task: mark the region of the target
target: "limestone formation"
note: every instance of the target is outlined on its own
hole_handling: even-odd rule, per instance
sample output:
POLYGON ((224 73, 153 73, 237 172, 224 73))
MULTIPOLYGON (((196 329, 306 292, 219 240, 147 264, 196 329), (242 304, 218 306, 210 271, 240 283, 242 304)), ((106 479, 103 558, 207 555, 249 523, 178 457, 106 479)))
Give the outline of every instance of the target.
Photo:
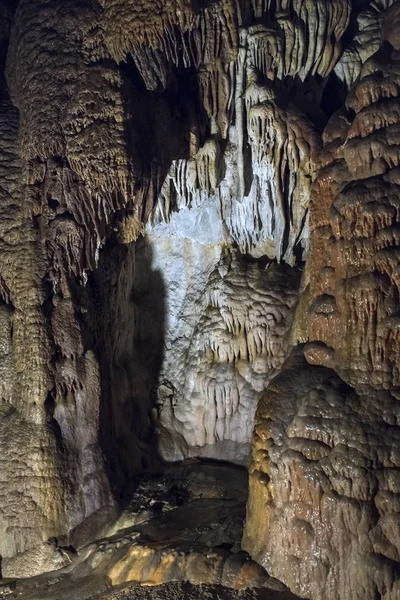
MULTIPOLYGON (((162 589, 168 590, 166 583, 182 580, 198 586, 202 584, 221 586, 222 593, 230 597, 234 590, 242 591, 244 598, 252 590, 260 589, 267 600, 295 600, 282 583, 271 577, 239 547, 247 493, 246 486, 247 474, 246 469, 221 463, 208 464, 195 460, 167 467, 162 475, 152 472, 150 477, 139 484, 131 501, 119 515, 108 513, 106 522, 99 519, 88 528, 78 527, 65 541, 73 543, 76 550, 71 553, 71 546, 51 541, 44 552, 31 554, 31 562, 37 561, 44 553, 53 551, 53 562, 58 561, 58 571, 33 578, 8 580, 3 588, 11 600, 22 597, 32 600, 68 600, 73 594, 83 600, 112 597, 120 590, 139 583, 144 583, 146 587, 163 585, 162 589), (99 537, 92 542, 95 531, 99 537)), ((21 566, 18 555, 6 561, 10 576, 18 577, 21 566)))
POLYGON ((311 598, 394 599, 399 596, 397 523, 398 517, 396 479, 399 467, 397 456, 400 431, 397 418, 398 379, 397 321, 398 317, 397 249, 398 205, 397 159, 398 93, 399 4, 395 4, 383 15, 381 31, 382 45, 364 64, 347 97, 346 106, 332 117, 325 130, 320 170, 312 190, 310 206, 310 249, 303 281, 303 294, 296 317, 295 340, 305 343, 269 387, 259 406, 256 421, 247 522, 244 547, 253 548, 252 556, 302 596, 311 598), (293 388, 290 377, 296 371, 298 384, 293 388))
POLYGON ((161 454, 169 460, 195 455, 201 455, 238 462, 247 462, 252 434, 254 414, 260 394, 285 360, 286 346, 293 308, 296 299, 298 278, 297 273, 288 267, 282 270, 275 265, 240 264, 234 256, 223 255, 215 270, 211 274, 199 303, 202 309, 187 348, 179 355, 175 351, 175 363, 170 365, 158 390, 157 405, 161 454))
POLYGON ((276 576, 297 595, 315 600, 395 600, 400 596, 399 467, 399 259, 400 2, 389 0, 0 0, 0 577, 28 578, 21 582, 5 581, 0 592, 27 598, 65 597, 72 582, 80 582, 75 593, 87 599, 129 582, 159 584, 179 579, 228 587, 263 585, 276 576), (247 483, 240 468, 221 461, 220 470, 240 481, 234 502, 226 504, 226 488, 211 498, 216 483, 201 470, 203 503, 187 502, 191 469, 184 467, 174 485, 164 484, 169 462, 200 458, 250 465, 249 497, 243 544, 252 559, 239 548, 247 483), (147 485, 153 498, 138 508, 147 485), (189 526, 171 535, 179 517, 189 526), (28 577, 62 569, 31 582, 28 577))

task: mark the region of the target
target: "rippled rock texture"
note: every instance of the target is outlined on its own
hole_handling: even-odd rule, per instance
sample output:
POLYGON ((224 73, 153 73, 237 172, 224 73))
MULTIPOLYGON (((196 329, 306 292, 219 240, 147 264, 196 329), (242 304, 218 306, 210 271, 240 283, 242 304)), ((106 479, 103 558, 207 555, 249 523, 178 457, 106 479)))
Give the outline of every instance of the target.
POLYGON ((72 557, 59 540, 102 510, 119 510, 137 474, 166 462, 200 456, 248 465, 250 461, 250 493, 243 546, 255 560, 299 595, 317 600, 393 600, 400 595, 398 576, 400 557, 398 460, 399 344, 399 175, 400 3, 385 0, 0 0, 0 549, 2 576, 32 576, 64 566, 72 557))
POLYGON ((223 257, 207 281, 201 300, 201 311, 188 347, 180 362, 175 354, 175 363, 171 364, 158 390, 157 405, 158 412, 160 449, 167 460, 181 459, 194 454, 247 463, 252 435, 254 415, 260 394, 282 365, 287 351, 287 339, 298 288, 298 273, 289 267, 283 268, 273 264, 266 268, 253 263, 238 263, 234 256, 223 257))
POLYGON ((398 142, 396 135, 399 125, 397 77, 400 44, 399 5, 395 3, 383 16, 380 48, 365 63, 347 97, 345 105, 325 127, 320 169, 312 190, 310 209, 310 248, 296 321, 295 339, 302 342, 276 379, 271 383, 259 405, 256 420, 245 545, 253 556, 300 594, 311 598, 399 598, 399 585, 398 488, 400 431, 398 419, 398 270, 397 230, 399 225, 398 196, 398 142))

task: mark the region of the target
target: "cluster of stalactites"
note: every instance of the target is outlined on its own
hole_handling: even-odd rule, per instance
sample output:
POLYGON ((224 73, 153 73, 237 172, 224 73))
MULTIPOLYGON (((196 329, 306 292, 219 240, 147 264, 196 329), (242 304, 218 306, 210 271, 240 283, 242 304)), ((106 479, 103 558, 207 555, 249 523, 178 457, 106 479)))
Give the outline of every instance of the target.
POLYGON ((335 116, 325 133, 325 145, 322 158, 326 165, 316 181, 311 208, 311 249, 307 269, 319 276, 310 278, 310 299, 308 337, 311 343, 307 351, 308 360, 315 364, 336 365, 343 377, 356 388, 366 385, 387 389, 400 384, 400 371, 397 356, 400 342, 398 313, 400 240, 398 232, 400 219, 399 191, 400 187, 400 155, 398 142, 400 129, 399 89, 400 79, 400 65, 397 53, 399 43, 395 25, 399 10, 398 4, 389 9, 382 26, 382 38, 389 43, 368 60, 362 68, 361 75, 347 98, 348 109, 335 116))
POLYGON ((320 144, 319 137, 311 123, 295 106, 280 107, 275 94, 270 88, 251 82, 246 90, 240 131, 238 121, 235 130, 230 132, 236 144, 223 151, 223 142, 218 134, 208 139, 192 158, 174 161, 161 189, 158 205, 153 215, 153 224, 163 220, 168 221, 172 211, 200 206, 209 196, 218 199, 221 206, 221 215, 233 240, 245 251, 251 248, 263 238, 273 240, 275 257, 291 262, 294 248, 304 234, 309 195, 320 144), (244 154, 246 145, 250 145, 253 181, 245 193, 246 180, 244 154), (246 194, 249 200, 242 203, 246 194))
MULTIPOLYGON (((241 13, 240 3, 229 0, 221 0, 212 3, 195 13, 190 2, 159 2, 157 6, 148 2, 124 2, 117 0, 105 3, 105 24, 107 45, 113 57, 118 61, 124 60, 128 53, 132 52, 146 82, 165 83, 170 65, 198 68, 200 64, 215 64, 219 59, 225 63, 235 60, 239 46, 239 27, 246 28, 246 15, 241 13), (153 65, 148 62, 149 57, 152 52, 153 65)), ((308 0, 283 1, 278 9, 275 2, 253 2, 251 20, 258 20, 261 24, 249 28, 251 52, 255 66, 271 79, 297 76, 303 79, 309 75, 318 74, 325 78, 335 66, 341 50, 339 42, 349 23, 351 8, 350 0, 335 0, 331 2, 308 0)))
POLYGON ((272 2, 254 2, 254 10, 256 18, 261 19, 267 15, 267 24, 259 24, 249 28, 249 44, 254 66, 262 73, 270 79, 283 79, 287 77, 298 77, 303 80, 310 75, 318 75, 325 77, 332 71, 340 55, 341 49, 340 40, 348 25, 351 12, 351 3, 346 0, 336 0, 332 2, 328 2, 309 0, 294 0, 281 3, 277 11, 272 2))
POLYGON ((129 0, 111 0, 105 4, 105 37, 107 46, 117 62, 124 60, 128 54, 132 54, 144 80, 150 89, 166 84, 169 71, 174 66, 197 67, 201 64, 212 64, 218 59, 228 62, 234 59, 238 44, 238 26, 236 8, 236 3, 231 0, 221 0, 214 2, 198 11, 193 10, 192 3, 188 0, 156 2, 129 0))
MULTIPOLYGON (((172 69, 193 67, 199 71, 200 90, 207 113, 220 123, 229 119, 229 102, 232 98, 240 76, 240 65, 243 61, 243 51, 246 55, 245 62, 261 76, 272 80, 298 79, 303 80, 310 76, 318 75, 324 78, 332 71, 341 53, 341 38, 349 23, 352 4, 347 0, 336 0, 332 2, 303 0, 293 0, 281 3, 279 10, 273 2, 254 2, 249 15, 247 9, 242 13, 241 4, 230 0, 220 0, 201 7, 196 13, 189 2, 160 2, 154 7, 154 3, 113 0, 105 3, 104 22, 106 44, 112 56, 118 61, 125 60, 127 55, 131 54, 148 89, 167 87, 172 69), (252 20, 258 20, 258 25, 251 25, 252 20)), ((226 133, 226 123, 220 130, 226 133)))
MULTIPOLYGON (((230 193, 241 201, 249 187, 245 181, 246 130, 251 131, 252 118, 244 105, 245 90, 259 77, 271 81, 297 78, 303 80, 310 75, 326 77, 335 65, 341 49, 340 39, 349 22, 351 4, 346 0, 335 0, 329 3, 294 0, 282 4, 278 11, 274 2, 255 2, 242 13, 241 4, 232 0, 220 0, 194 8, 190 0, 168 1, 101 1, 102 7, 83 6, 75 0, 66 6, 59 0, 38 4, 30 0, 20 0, 11 41, 8 71, 11 92, 21 114, 20 141, 27 179, 27 209, 41 218, 43 235, 48 240, 56 272, 79 274, 96 266, 99 249, 115 214, 129 205, 133 217, 119 224, 123 241, 131 241, 141 232, 141 210, 134 206, 146 202, 146 193, 135 195, 137 176, 142 168, 128 156, 126 140, 127 124, 122 90, 123 80, 117 66, 109 57, 120 63, 131 54, 148 89, 166 88, 174 69, 194 67, 197 72, 199 94, 213 135, 229 141, 231 126, 235 126, 238 180, 230 193), (62 192, 53 198, 46 190, 49 169, 62 192), (259 21, 258 25, 248 25, 253 19, 259 21)), ((221 183, 223 162, 218 144, 210 155, 211 144, 208 140, 201 150, 194 144, 191 164, 173 168, 177 174, 182 170, 197 171, 188 181, 187 188, 211 193, 221 183)), ((309 164, 313 141, 308 138, 295 163, 309 164)), ((283 238, 287 224, 281 223, 277 236, 277 257, 285 253, 283 238)), ((255 149, 252 136, 253 159, 258 160, 269 142, 261 139, 255 149)), ((282 205, 279 176, 273 204, 282 205)), ((288 151, 288 165, 299 152, 299 144, 288 151)), ((174 202, 167 198, 161 212, 167 216, 174 202)), ((292 244, 301 237, 298 224, 293 225, 292 244)), ((283 193, 291 197, 296 183, 283 193)), ((304 215, 301 208, 300 225, 304 215)), ((281 168, 273 163, 276 172, 281 168)))
MULTIPOLYGON (((349 2, 286 2, 276 11, 273 3, 253 4, 253 16, 261 22, 247 27, 243 15, 236 14, 236 21, 241 23, 237 52, 233 54, 220 53, 212 61, 197 54, 196 60, 188 59, 184 66, 195 65, 198 69, 198 88, 212 134, 201 149, 194 147, 191 157, 175 161, 165 179, 153 217, 153 223, 169 220, 172 211, 199 206, 209 197, 217 200, 230 237, 245 252, 268 240, 271 256, 293 263, 296 245, 306 248, 307 208, 320 143, 319 136, 309 119, 295 106, 282 102, 281 89, 285 82, 299 82, 316 75, 326 78, 334 67, 341 53, 341 38, 349 23, 351 7, 349 2)), ((168 83, 167 65, 179 63, 168 58, 168 52, 144 48, 135 55, 137 61, 141 51, 147 54, 138 68, 151 87, 168 83), (151 65, 151 70, 144 73, 142 67, 151 65), (155 57, 151 63, 149 51, 155 57)), ((212 10, 223 13, 225 5, 216 2, 212 10)), ((206 30, 193 28, 192 35, 201 36, 206 30)), ((203 40, 202 47, 207 48, 208 44, 203 40)), ((183 55, 189 57, 190 53, 184 50, 183 55)))
POLYGON ((120 0, 100 0, 104 8, 105 36, 107 45, 117 63, 125 59, 128 53, 142 46, 148 46, 154 48, 160 47, 170 28, 176 26, 183 31, 192 29, 195 17, 190 0, 155 0, 150 2, 146 0, 135 1, 131 0, 126 1, 120 0))
POLYGON ((49 246, 55 279, 59 280, 62 273, 83 275, 84 271, 96 267, 99 248, 104 240, 106 228, 116 211, 124 207, 134 194, 133 166, 126 150, 125 115, 122 94, 122 78, 117 67, 109 60, 99 27, 100 13, 75 1, 65 4, 60 1, 39 4, 31 0, 21 0, 16 13, 10 43, 9 58, 7 66, 8 80, 13 100, 20 110, 20 154, 24 161, 25 181, 25 212, 40 219, 41 234, 44 242, 49 246))

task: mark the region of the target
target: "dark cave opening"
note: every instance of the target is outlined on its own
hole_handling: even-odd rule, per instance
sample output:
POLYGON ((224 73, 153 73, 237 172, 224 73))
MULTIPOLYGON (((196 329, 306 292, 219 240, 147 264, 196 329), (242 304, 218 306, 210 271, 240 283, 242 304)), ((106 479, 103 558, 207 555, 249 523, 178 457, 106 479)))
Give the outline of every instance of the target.
POLYGON ((159 83, 156 89, 148 89, 132 54, 128 54, 125 61, 118 65, 125 78, 123 95, 125 107, 125 138, 130 156, 141 158, 133 166, 138 175, 138 186, 142 191, 144 199, 141 217, 145 222, 151 214, 156 204, 158 193, 174 159, 189 158, 193 135, 199 148, 210 134, 209 121, 202 103, 198 80, 194 66, 186 68, 182 65, 170 69, 164 86, 159 83))
POLYGON ((116 501, 120 503, 130 481, 143 471, 160 465, 152 420, 153 402, 152 390, 157 379, 162 360, 164 348, 163 338, 165 313, 164 286, 161 274, 152 268, 151 249, 146 247, 140 254, 140 261, 136 259, 138 250, 132 245, 123 247, 111 237, 101 252, 98 268, 90 274, 86 286, 73 286, 75 300, 82 308, 79 317, 84 337, 85 350, 93 348, 99 360, 101 387, 100 414, 100 426, 99 435, 108 476, 116 501))
POLYGON ((338 77, 334 71, 329 76, 323 91, 320 105, 326 116, 327 120, 343 106, 348 90, 346 86, 338 77))

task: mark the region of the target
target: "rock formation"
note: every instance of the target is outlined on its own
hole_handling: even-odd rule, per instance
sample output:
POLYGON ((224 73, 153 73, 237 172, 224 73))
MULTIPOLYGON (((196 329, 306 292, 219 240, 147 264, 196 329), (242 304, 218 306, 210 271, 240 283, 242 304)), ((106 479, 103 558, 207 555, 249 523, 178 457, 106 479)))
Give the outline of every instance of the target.
POLYGON ((287 351, 285 342, 291 322, 291 314, 297 297, 298 274, 290 268, 279 267, 274 263, 267 268, 254 263, 240 264, 232 256, 223 256, 211 274, 199 302, 201 312, 193 331, 187 351, 181 354, 182 360, 164 364, 165 377, 158 389, 157 401, 160 447, 161 454, 170 461, 194 455, 247 463, 253 428, 254 414, 260 394, 282 365, 287 351))
POLYGON ((298 346, 260 402, 256 419, 247 522, 244 547, 252 548, 251 555, 305 598, 398 598, 400 591, 397 564, 399 557, 397 485, 400 432, 398 424, 398 286, 396 280, 398 261, 396 230, 398 226, 398 168, 396 132, 399 126, 397 88, 400 31, 398 27, 399 5, 395 4, 383 15, 380 47, 364 64, 346 99, 345 106, 334 115, 325 128, 318 176, 313 186, 310 203, 310 246, 293 336, 298 346), (291 382, 296 372, 296 386, 291 382))
MULTIPOLYGON (((387 0, 68 0, 0 0, 0 532, 1 576, 34 576, 74 561, 67 543, 87 527, 108 536, 106 560, 90 542, 76 564, 78 578, 103 565, 113 585, 148 578, 153 584, 186 577, 197 551, 192 583, 200 583, 202 569, 225 570, 218 550, 206 567, 201 552, 177 544, 164 555, 143 543, 138 545, 110 525, 141 489, 136 478, 169 462, 202 457, 251 466, 243 550, 298 595, 315 600, 394 600, 400 597, 399 460, 398 404, 400 399, 398 258, 399 186, 400 3, 387 0), (120 566, 132 559, 143 560, 142 570, 120 566), (109 529, 93 526, 104 518, 109 529)), ((229 585, 218 575, 202 583, 229 585)))

